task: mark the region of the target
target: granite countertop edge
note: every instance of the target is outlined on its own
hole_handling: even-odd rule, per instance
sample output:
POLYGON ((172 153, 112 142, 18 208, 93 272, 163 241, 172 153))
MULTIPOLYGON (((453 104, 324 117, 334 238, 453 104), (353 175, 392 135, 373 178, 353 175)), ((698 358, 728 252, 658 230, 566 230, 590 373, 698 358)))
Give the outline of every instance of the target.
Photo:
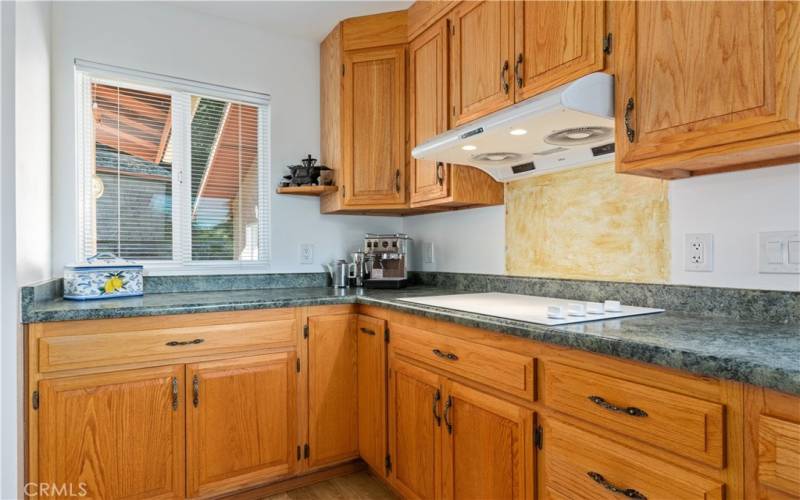
MULTIPOLYGON (((784 366, 773 366, 764 362, 756 362, 733 355, 715 355, 667 345, 658 345, 629 338, 619 338, 576 331, 564 326, 554 327, 453 310, 439 308, 402 301, 388 293, 385 297, 351 294, 337 296, 320 294, 321 290, 314 290, 319 294, 307 297, 293 297, 212 302, 199 304, 185 303, 116 307, 112 304, 93 303, 84 307, 80 303, 60 308, 37 307, 36 303, 23 310, 23 323, 30 323, 75 320, 107 319, 208 312, 217 312, 356 303, 383 307, 424 317, 487 330, 513 336, 646 363, 687 372, 701 376, 738 381, 793 394, 800 395, 800 359, 796 369, 788 369, 784 366)), ((433 288, 426 291, 431 294, 440 294, 448 291, 433 288)), ((655 322, 651 328, 658 328, 659 323, 655 322)))

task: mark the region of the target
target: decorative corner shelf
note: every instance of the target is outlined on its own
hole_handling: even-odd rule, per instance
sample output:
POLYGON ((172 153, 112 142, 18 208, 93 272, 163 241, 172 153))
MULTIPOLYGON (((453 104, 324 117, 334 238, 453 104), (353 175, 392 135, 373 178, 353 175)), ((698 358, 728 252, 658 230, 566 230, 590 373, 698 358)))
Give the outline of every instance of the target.
POLYGON ((278 187, 276 191, 279 194, 306 195, 304 196, 320 196, 326 193, 334 192, 338 190, 338 186, 322 185, 318 185, 316 186, 305 186, 283 187, 278 187))

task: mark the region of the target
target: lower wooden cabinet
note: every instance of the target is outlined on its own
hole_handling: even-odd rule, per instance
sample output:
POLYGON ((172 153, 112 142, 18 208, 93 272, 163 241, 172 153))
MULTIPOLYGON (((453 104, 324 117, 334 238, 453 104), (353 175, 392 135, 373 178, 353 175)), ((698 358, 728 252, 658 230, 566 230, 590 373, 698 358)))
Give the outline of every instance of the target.
POLYGON ((360 315, 357 321, 357 339, 358 441, 360 457, 374 470, 384 474, 388 472, 386 465, 387 435, 386 408, 387 401, 386 368, 386 343, 385 338, 386 320, 360 315))
POLYGON ((358 406, 356 314, 332 314, 308 317, 308 381, 309 429, 308 467, 315 468, 358 457, 358 406))
POLYGON ((201 496, 235 490, 241 487, 292 473, 296 463, 296 376, 294 351, 266 355, 191 364, 186 366, 187 436, 187 455, 188 493, 190 497, 201 496))
MULTIPOLYGON (((183 366, 177 365, 45 380, 39 381, 38 450, 38 473, 35 477, 38 484, 59 488, 52 497, 81 496, 92 498, 182 498, 184 494, 184 433, 183 366)), ((44 499, 52 496, 40 494, 44 499)))
POLYGON ((471 499, 490 498, 517 499, 533 497, 533 462, 532 411, 458 383, 411 363, 392 357, 390 363, 389 411, 390 453, 392 464, 391 483, 407 498, 448 498, 471 499))

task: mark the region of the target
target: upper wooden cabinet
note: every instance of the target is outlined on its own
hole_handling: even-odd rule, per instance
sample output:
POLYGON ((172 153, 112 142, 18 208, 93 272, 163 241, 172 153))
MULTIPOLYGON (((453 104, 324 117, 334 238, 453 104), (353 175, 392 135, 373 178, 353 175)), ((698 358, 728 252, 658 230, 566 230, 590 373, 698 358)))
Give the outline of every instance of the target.
POLYGON ((272 478, 291 474, 295 468, 296 428, 296 400, 295 355, 293 351, 273 354, 191 364, 186 367, 188 384, 186 389, 187 413, 187 479, 189 497, 207 496, 231 491, 272 478))
POLYGON ((404 14, 399 16, 376 16, 375 25, 363 20, 355 25, 346 21, 335 28, 321 44, 321 98, 322 162, 336 171, 336 181, 340 190, 323 196, 321 206, 323 212, 378 210, 390 211, 407 208, 406 143, 405 45, 380 45, 380 31, 375 31, 379 25, 389 32, 387 41, 398 42, 391 33, 405 31, 404 14), (344 50, 348 47, 358 47, 351 50, 344 50), (389 29, 398 24, 399 29, 389 29))
POLYGON ((755 2, 632 2, 619 6, 616 64, 616 154, 618 171, 670 178, 790 162, 800 157, 800 33, 800 5, 796 2, 755 2))
POLYGON ((604 68, 603 38, 605 34, 604 1, 516 1, 515 6, 515 51, 513 76, 515 85, 515 101, 520 101, 604 68))
MULTIPOLYGON (((450 38, 447 19, 441 19, 409 43, 409 98, 410 104, 409 125, 411 142, 410 149, 443 132, 448 129, 449 62, 448 51, 450 38)), ((431 205, 453 207, 503 204, 503 186, 482 171, 471 167, 427 160, 416 160, 412 156, 410 166, 410 199, 412 208, 431 205)))
POLYGON ((479 2, 460 2, 448 16, 451 27, 450 63, 451 67, 451 109, 450 126, 457 126, 507 106, 514 102, 514 92, 512 84, 514 55, 513 32, 513 16, 514 6, 512 2, 483 1, 479 2))

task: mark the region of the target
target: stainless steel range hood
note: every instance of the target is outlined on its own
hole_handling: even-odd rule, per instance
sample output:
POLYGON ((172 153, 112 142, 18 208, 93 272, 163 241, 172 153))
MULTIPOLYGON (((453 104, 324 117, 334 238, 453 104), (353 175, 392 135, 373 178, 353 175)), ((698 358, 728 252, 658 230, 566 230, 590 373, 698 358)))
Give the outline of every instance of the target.
POLYGON ((528 176, 611 161, 614 156, 614 113, 613 76, 603 73, 594 73, 438 136, 414 148, 411 155, 415 158, 476 167, 486 172, 498 181, 507 182, 528 176))

